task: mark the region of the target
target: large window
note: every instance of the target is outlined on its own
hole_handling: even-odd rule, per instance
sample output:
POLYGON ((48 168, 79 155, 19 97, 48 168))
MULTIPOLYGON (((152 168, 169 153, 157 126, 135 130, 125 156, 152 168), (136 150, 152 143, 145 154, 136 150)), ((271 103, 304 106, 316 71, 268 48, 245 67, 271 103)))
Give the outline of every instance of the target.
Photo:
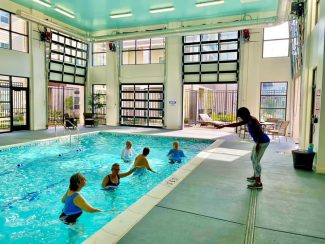
POLYGON ((264 30, 263 49, 263 58, 278 57, 288 57, 289 45, 289 29, 288 22, 286 22, 282 24, 277 26, 265 28, 264 30))
POLYGON ((0 10, 0 48, 4 48, 14 50, 25 52, 28 52, 28 26, 27 21, 17 17, 16 15, 10 13, 3 10, 0 10))
POLYGON ((83 85, 86 81, 87 69, 88 44, 75 39, 63 34, 56 32, 52 32, 52 40, 51 38, 49 57, 50 55, 49 72, 49 79, 51 82, 70 83, 83 85))
POLYGON ((106 60, 107 46, 108 46, 106 42, 103 42, 99 43, 93 43, 92 62, 93 66, 105 66, 106 64, 106 60))
POLYGON ((165 38, 154 38, 150 39, 127 40, 122 42, 122 65, 131 64, 144 64, 165 63, 165 38))
POLYGON ((123 125, 141 126, 154 127, 162 127, 164 123, 164 88, 163 84, 122 84, 120 88, 120 124, 123 125))
POLYGON ((187 36, 183 37, 183 79, 184 83, 217 83, 215 82, 224 83, 235 83, 238 81, 239 65, 239 32, 224 32, 226 33, 205 34, 201 35, 187 36))
POLYGON ((277 118, 284 121, 286 120, 287 98, 288 83, 286 82, 263 82, 261 83, 260 92, 260 121, 264 121, 268 118, 277 118))

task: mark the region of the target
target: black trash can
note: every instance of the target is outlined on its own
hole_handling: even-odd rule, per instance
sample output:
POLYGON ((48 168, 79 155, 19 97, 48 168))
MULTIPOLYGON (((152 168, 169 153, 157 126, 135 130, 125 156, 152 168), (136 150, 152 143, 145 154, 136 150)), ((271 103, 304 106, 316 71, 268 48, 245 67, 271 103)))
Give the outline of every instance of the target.
POLYGON ((313 161, 315 154, 314 152, 309 152, 306 150, 292 150, 292 152, 294 168, 298 169, 302 169, 311 171, 313 167, 313 161))

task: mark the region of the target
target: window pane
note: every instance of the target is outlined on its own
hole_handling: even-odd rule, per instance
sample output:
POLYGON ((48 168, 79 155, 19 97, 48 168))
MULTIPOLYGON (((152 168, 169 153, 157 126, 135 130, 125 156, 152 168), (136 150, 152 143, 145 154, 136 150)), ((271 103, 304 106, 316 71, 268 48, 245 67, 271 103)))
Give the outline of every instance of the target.
POLYGON ((202 54, 201 57, 202 62, 215 61, 219 60, 218 59, 218 55, 217 53, 213 53, 211 54, 202 54))
POLYGON ((218 40, 218 33, 214 33, 216 34, 208 34, 202 35, 202 41, 211 41, 218 40))
POLYGON ((27 35, 27 21, 17 17, 17 16, 12 14, 11 17, 11 30, 15 32, 17 32, 21 34, 27 35))
POLYGON ((217 51, 218 51, 218 44, 216 43, 212 43, 214 44, 203 44, 202 47, 202 52, 217 51))
POLYGON ((277 26, 272 27, 264 28, 264 40, 282 39, 286 39, 289 38, 289 31, 288 22, 286 22, 282 24, 277 26))
POLYGON ((128 50, 135 50, 135 40, 126 40, 128 41, 123 41, 122 45, 123 47, 123 51, 128 50))
POLYGON ((200 42, 200 35, 195 35, 193 36, 186 36, 184 42, 187 43, 196 42, 200 42))
POLYGON ((286 95, 287 93, 287 83, 285 82, 264 82, 262 83, 261 84, 261 95, 286 95))
POLYGON ((199 55, 185 55, 184 57, 184 61, 185 63, 198 62, 199 60, 199 55))
POLYGON ((199 50, 200 46, 198 45, 192 45, 188 46, 184 46, 184 53, 186 53, 199 52, 199 50))
POLYGON ((146 49, 150 49, 150 39, 140 39, 136 41, 136 49, 139 50, 146 49))
POLYGON ((165 48, 165 39, 163 38, 152 38, 151 41, 151 49, 165 48))
POLYGON ((261 96, 261 108, 286 108, 286 96, 261 96))
POLYGON ((12 49, 15 50, 25 52, 27 52, 28 49, 27 38, 28 37, 24 36, 18 34, 12 33, 12 49))
POLYGON ((5 48, 9 49, 9 31, 3 30, 0 29, 0 48, 5 48))
POLYGON ((127 52, 122 52, 123 54, 122 60, 122 64, 135 64, 135 51, 129 51, 127 52))
POLYGON ((106 65, 106 53, 94 53, 93 56, 93 66, 101 66, 106 65))
POLYGON ((142 51, 136 51, 136 64, 149 64, 150 62, 150 51, 148 50, 144 50, 142 51))
POLYGON ((289 40, 287 39, 285 40, 268 41, 264 41, 263 50, 263 57, 287 57, 288 55, 289 44, 289 40))
POLYGON ((9 30, 9 13, 4 11, 0 10, 0 28, 6 29, 9 30))
POLYGON ((162 50, 151 50, 151 63, 163 63, 165 62, 165 58, 164 49, 160 49, 162 50))
POLYGON ((93 43, 93 52, 106 52, 107 50, 107 44, 106 42, 102 42, 100 43, 93 43))
POLYGON ((280 120, 285 120, 286 110, 287 109, 277 109, 268 108, 264 109, 260 109, 260 120, 262 121, 266 121, 267 118, 278 118, 280 120))
POLYGON ((221 40, 234 39, 238 39, 238 32, 222 32, 224 33, 220 33, 220 38, 221 40))
POLYGON ((238 48, 238 42, 230 42, 228 43, 222 43, 220 46, 220 50, 237 50, 238 48))
POLYGON ((28 87, 28 82, 27 84, 28 79, 27 78, 19 77, 12 77, 12 86, 17 87, 28 87))
POLYGON ((233 60, 237 60, 237 52, 228 52, 224 53, 220 53, 220 61, 233 60))

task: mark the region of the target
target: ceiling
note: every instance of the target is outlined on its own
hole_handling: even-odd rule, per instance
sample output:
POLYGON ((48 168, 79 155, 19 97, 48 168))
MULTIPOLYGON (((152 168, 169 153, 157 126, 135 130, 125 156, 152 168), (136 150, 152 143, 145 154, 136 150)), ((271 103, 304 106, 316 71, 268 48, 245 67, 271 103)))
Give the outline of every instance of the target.
POLYGON ((224 0, 224 4, 198 8, 195 3, 207 0, 113 0, 41 0, 50 4, 50 8, 41 5, 31 0, 11 0, 11 1, 37 11, 41 12, 50 17, 65 23, 78 29, 90 33, 104 30, 129 28, 168 24, 172 22, 184 22, 196 20, 205 20, 230 16, 241 16, 260 13, 260 15, 274 13, 275 17, 280 0, 224 0), (168 6, 174 6, 176 11, 154 14, 149 13, 149 9, 156 8, 167 7, 168 6), (133 15, 131 17, 114 19, 110 18, 110 14, 115 13, 127 12, 131 11, 133 15), (55 6, 74 14, 75 18, 73 19, 54 11, 55 6))

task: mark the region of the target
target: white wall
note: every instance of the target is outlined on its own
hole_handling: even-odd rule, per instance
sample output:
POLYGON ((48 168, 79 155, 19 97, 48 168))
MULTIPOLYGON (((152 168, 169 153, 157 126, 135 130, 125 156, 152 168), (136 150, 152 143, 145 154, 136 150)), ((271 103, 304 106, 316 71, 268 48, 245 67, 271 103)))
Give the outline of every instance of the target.
POLYGON ((251 114, 257 118, 259 118, 260 97, 260 82, 271 82, 284 81, 288 82, 288 106, 286 118, 290 119, 291 84, 290 57, 272 58, 262 58, 263 44, 263 29, 250 29, 251 36, 249 42, 245 42, 241 47, 240 73, 239 90, 239 106, 245 106, 250 110, 251 114))
POLYGON ((306 20, 304 54, 305 54, 303 62, 304 64, 303 70, 302 93, 302 104, 303 108, 301 133, 301 147, 306 149, 309 143, 310 129, 312 93, 312 77, 313 69, 317 66, 316 89, 321 91, 321 107, 319 115, 318 113, 319 121, 315 126, 315 131, 313 135, 313 142, 315 146, 316 156, 316 172, 321 173, 325 173, 325 151, 320 149, 325 147, 325 122, 324 124, 325 116, 325 93, 324 89, 325 77, 325 64, 324 60, 325 54, 325 1, 320 1, 320 21, 314 26, 315 12, 315 1, 308 1, 307 13, 306 20))

